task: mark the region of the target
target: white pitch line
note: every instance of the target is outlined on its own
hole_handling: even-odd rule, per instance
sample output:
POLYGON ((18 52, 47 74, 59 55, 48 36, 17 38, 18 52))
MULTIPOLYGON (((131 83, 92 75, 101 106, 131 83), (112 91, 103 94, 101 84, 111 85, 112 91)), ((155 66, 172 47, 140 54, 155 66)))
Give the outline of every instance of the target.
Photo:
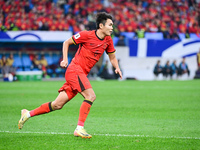
MULTIPOLYGON (((95 134, 95 133, 92 135, 101 136, 107 136, 122 137, 140 137, 155 138, 164 138, 168 139, 172 138, 177 139, 195 139, 200 140, 200 137, 184 137, 168 136, 157 136, 141 135, 132 135, 116 134, 95 134)), ((73 133, 66 133, 62 132, 64 133, 54 132, 36 132, 24 131, 26 132, 20 131, 0 131, 0 133, 9 133, 24 134, 50 134, 55 135, 53 134, 62 135, 73 135, 73 133)))

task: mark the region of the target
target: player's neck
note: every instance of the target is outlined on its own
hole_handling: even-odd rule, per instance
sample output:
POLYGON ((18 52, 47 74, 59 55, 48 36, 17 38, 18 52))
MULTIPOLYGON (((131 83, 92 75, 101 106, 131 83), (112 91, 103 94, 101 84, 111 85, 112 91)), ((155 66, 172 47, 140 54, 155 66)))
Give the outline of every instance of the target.
POLYGON ((104 39, 106 35, 98 29, 97 28, 96 35, 99 37, 97 38, 104 39))

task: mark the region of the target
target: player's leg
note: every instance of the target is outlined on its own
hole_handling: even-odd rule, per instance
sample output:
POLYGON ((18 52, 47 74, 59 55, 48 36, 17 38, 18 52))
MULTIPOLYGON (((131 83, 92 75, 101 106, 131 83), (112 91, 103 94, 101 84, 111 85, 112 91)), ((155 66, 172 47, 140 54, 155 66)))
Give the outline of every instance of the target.
POLYGON ((65 77, 66 80, 68 84, 72 87, 73 87, 72 89, 78 92, 83 95, 84 99, 84 100, 80 108, 79 118, 77 127, 74 133, 75 136, 79 136, 83 138, 91 138, 92 136, 87 133, 84 129, 84 123, 87 117, 90 110, 90 108, 92 105, 92 104, 96 98, 95 94, 90 83, 89 79, 88 79, 86 74, 83 72, 82 68, 78 65, 76 65, 70 64, 66 72, 65 77))
POLYGON ((90 111, 90 109, 92 105, 96 98, 96 96, 92 88, 90 88, 85 90, 81 92, 80 92, 83 96, 85 99, 82 104, 80 108, 79 117, 77 127, 74 132, 74 135, 77 136, 81 136, 83 138, 91 138, 92 136, 85 131, 84 128, 84 124, 88 115, 90 111))
POLYGON ((48 113, 52 111, 61 109, 69 100, 67 93, 65 91, 61 91, 63 92, 60 92, 56 99, 52 102, 48 102, 43 104, 39 107, 35 109, 30 111, 30 115, 31 117, 43 114, 48 113))
POLYGON ((80 108, 80 112, 79 116, 78 125, 83 126, 84 126, 84 123, 89 113, 91 107, 96 98, 96 96, 92 88, 88 88, 90 89, 87 89, 82 92, 81 93, 81 94, 84 98, 85 99, 82 104, 80 108))
POLYGON ((65 91, 61 91, 55 100, 56 101, 50 102, 48 102, 43 104, 39 107, 33 110, 29 111, 25 109, 24 108, 21 112, 21 117, 18 124, 19 129, 22 129, 23 126, 26 121, 31 117, 43 114, 48 113, 52 111, 61 109, 70 99, 68 97, 67 93, 65 91))

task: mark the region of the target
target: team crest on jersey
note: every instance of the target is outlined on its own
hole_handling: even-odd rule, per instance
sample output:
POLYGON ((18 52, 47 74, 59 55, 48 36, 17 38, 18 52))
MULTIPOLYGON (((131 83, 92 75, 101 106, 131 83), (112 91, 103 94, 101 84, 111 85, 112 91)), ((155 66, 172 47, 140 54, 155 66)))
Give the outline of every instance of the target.
POLYGON ((98 55, 99 51, 100 50, 96 50, 94 54, 94 58, 95 57, 98 55))
POLYGON ((80 36, 80 34, 78 33, 73 37, 76 39, 78 39, 80 36))

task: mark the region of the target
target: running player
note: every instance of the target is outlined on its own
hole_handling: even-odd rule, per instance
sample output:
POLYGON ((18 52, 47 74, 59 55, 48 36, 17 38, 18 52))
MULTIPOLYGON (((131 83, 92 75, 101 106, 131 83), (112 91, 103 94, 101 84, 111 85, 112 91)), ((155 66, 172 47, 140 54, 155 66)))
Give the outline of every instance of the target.
POLYGON ((111 37, 113 29, 113 25, 112 16, 104 12, 102 12, 97 14, 96 20, 97 30, 87 31, 82 31, 74 35, 63 43, 63 60, 60 64, 61 67, 67 67, 65 75, 66 82, 59 90, 59 94, 57 98, 52 102, 44 103, 39 107, 33 110, 29 111, 25 109, 21 110, 21 117, 18 126, 21 130, 26 121, 31 117, 51 112, 52 111, 61 109, 64 105, 68 102, 78 93, 79 93, 85 98, 80 108, 79 116, 78 121, 77 127, 74 132, 74 136, 79 136, 83 138, 91 138, 92 136, 86 132, 84 128, 84 124, 89 112, 92 105, 96 98, 96 96, 88 79, 87 76, 92 67, 93 67, 100 58, 104 51, 108 54, 111 63, 115 69, 115 73, 120 75, 122 79, 122 74, 119 68, 118 62, 115 55, 115 51, 111 37), (73 44, 79 44, 79 48, 76 53, 71 63, 68 66, 68 51, 69 45, 73 44))

